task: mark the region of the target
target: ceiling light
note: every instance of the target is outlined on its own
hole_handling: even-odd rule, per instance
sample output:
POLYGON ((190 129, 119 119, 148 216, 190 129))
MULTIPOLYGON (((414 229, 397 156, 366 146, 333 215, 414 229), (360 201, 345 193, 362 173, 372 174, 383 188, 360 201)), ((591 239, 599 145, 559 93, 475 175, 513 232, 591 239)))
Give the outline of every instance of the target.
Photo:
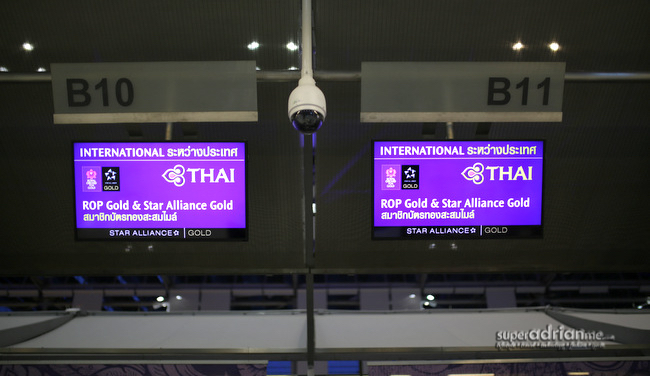
POLYGON ((555 52, 556 51, 558 51, 560 47, 558 43, 557 42, 553 42, 548 45, 551 50, 555 52))
POLYGON ((430 301, 432 301, 436 298, 431 294, 430 294, 428 295, 427 295, 426 299, 430 301))
POLYGON ((7 72, 9 71, 8 68, 4 67, 5 66, 0 66, 0 72, 7 72))
POLYGON ((37 72, 46 72, 46 69, 42 67, 39 67, 37 70, 37 72))
POLYGON ((298 68, 294 66, 292 66, 287 69, 293 71, 298 70, 298 68))
POLYGON ((410 298, 412 299, 416 297, 416 294, 410 294, 409 297, 410 298))
POLYGON ((183 299, 181 295, 176 295, 176 300, 182 300, 183 299))
POLYGON ((298 49, 300 47, 293 42, 289 42, 286 46, 288 50, 294 51, 298 49))
POLYGON ((162 302, 166 299, 162 296, 158 296, 156 299, 157 302, 162 302))
POLYGON ((512 49, 516 51, 517 51, 521 50, 524 46, 520 41, 518 42, 514 44, 513 43, 512 49))
POLYGON ((422 304, 424 304, 424 306, 429 306, 430 304, 430 302, 426 301, 422 304))
POLYGON ((34 49, 34 45, 28 42, 24 42, 26 43, 23 43, 22 48, 26 51, 32 51, 34 49))
POLYGON ((254 50, 260 47, 259 43, 255 41, 254 41, 247 45, 247 48, 250 50, 254 50))

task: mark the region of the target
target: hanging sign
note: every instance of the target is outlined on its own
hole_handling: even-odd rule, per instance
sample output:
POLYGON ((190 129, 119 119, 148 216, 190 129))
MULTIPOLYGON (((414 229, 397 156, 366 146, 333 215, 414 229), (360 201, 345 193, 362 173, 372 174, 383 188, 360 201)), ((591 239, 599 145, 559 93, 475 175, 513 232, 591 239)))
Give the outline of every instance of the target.
POLYGON ((233 61, 229 62, 167 62, 51 64, 55 124, 134 123, 194 122, 257 122, 257 102, 255 61, 233 61))
POLYGON ((361 106, 361 122, 562 122, 562 100, 564 81, 565 63, 545 63, 533 62, 527 63, 505 62, 390 62, 386 63, 362 63, 361 106))

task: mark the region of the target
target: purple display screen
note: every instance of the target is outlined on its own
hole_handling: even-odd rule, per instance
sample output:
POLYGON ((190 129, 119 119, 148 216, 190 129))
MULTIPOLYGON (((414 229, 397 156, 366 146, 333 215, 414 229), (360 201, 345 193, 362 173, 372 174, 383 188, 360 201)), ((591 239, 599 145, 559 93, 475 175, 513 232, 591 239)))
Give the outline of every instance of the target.
POLYGON ((246 146, 244 142, 149 142, 137 143, 115 142, 107 143, 92 142, 88 143, 74 143, 74 175, 77 240, 104 239, 145 240, 245 240, 247 235, 246 172, 246 146))
POLYGON ((542 236, 542 203, 544 163, 544 141, 375 141, 373 153, 373 239, 460 239, 483 238, 538 238, 542 236))

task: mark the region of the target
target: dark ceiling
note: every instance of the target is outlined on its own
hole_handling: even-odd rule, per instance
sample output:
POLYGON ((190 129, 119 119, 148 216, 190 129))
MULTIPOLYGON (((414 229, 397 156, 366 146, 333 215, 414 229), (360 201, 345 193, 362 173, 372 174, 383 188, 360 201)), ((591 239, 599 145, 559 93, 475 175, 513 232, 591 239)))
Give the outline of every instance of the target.
MULTIPOLYGON (((300 0, 101 1, 66 0, 56 1, 4 1, 0 21, 0 158, 2 162, 0 275, 6 276, 2 286, 32 284, 42 287, 59 280, 24 280, 25 276, 123 275, 306 274, 307 270, 303 237, 303 140, 286 119, 287 100, 299 77, 291 69, 300 67, 300 52, 286 49, 287 42, 300 43, 300 0), (124 242, 75 242, 71 158, 71 141, 163 141, 165 124, 53 125, 50 63, 190 61, 225 61, 254 59, 260 72, 257 84, 259 123, 174 123, 173 140, 247 140, 249 149, 249 241, 240 243, 134 244, 128 253, 124 242), (281 79, 268 79, 269 72, 280 72, 281 79), (254 40, 260 45, 256 51, 246 48, 254 40), (29 52, 22 47, 26 41, 35 47, 29 52)), ((545 139, 547 144, 543 240, 440 241, 434 249, 428 241, 372 241, 370 237, 371 213, 371 139, 445 139, 443 123, 360 124, 360 81, 352 74, 346 79, 318 78, 323 72, 359 73, 362 62, 385 61, 566 62, 567 73, 620 72, 650 72, 650 3, 646 0, 613 1, 587 0, 520 1, 516 0, 429 0, 407 1, 313 0, 313 41, 316 78, 328 101, 328 118, 314 140, 316 220, 314 273, 342 275, 372 273, 433 275, 437 273, 526 273, 537 282, 556 272, 600 272, 598 280, 628 281, 638 294, 650 271, 650 168, 650 82, 646 80, 565 81, 562 123, 454 123, 456 139, 545 139), (525 48, 516 52, 511 46, 520 40, 525 48), (561 47, 554 53, 547 46, 556 41, 561 47)), ((423 278, 404 277, 421 287, 423 278)), ((281 283, 295 287, 291 277, 281 283)))

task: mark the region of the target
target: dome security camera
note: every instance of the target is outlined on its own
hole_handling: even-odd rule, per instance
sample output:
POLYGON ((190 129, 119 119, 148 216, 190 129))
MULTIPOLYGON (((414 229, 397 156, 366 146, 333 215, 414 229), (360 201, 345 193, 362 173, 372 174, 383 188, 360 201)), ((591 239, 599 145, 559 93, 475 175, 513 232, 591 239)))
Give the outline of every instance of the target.
POLYGON ((324 121, 326 116, 326 102, 325 97, 321 90, 315 84, 314 79, 310 76, 304 76, 299 81, 299 85, 292 92, 289 97, 288 106, 288 116, 294 128, 305 135, 309 135, 314 133, 320 128, 324 121))

